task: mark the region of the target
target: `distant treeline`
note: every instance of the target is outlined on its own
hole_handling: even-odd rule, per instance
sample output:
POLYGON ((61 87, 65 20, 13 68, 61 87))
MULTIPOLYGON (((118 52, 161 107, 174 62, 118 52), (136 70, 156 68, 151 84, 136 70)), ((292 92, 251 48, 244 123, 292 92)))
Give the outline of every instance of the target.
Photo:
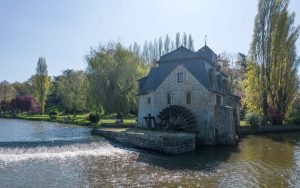
POLYGON ((187 35, 185 32, 182 34, 179 32, 177 32, 175 38, 176 39, 171 39, 169 35, 168 34, 164 37, 160 37, 155 39, 151 41, 145 41, 143 45, 141 45, 137 43, 132 44, 129 46, 129 50, 141 58, 146 65, 153 65, 160 57, 161 56, 174 50, 180 47, 181 46, 183 46, 193 51, 194 51, 194 40, 191 34, 187 35))
POLYGON ((145 41, 142 47, 136 42, 128 47, 124 47, 119 43, 110 42, 93 49, 90 52, 85 58, 88 65, 85 71, 68 69, 62 71, 61 75, 50 77, 48 73, 46 59, 43 57, 39 57, 36 69, 36 73, 23 83, 18 82, 12 83, 5 81, 0 82, 0 113, 11 113, 26 112, 33 113, 38 112, 42 113, 57 109, 61 112, 75 114, 93 111, 125 113, 137 113, 137 79, 147 74, 151 66, 163 55, 181 46, 194 50, 194 41, 191 34, 187 35, 186 33, 181 34, 177 32, 174 41, 167 35, 151 41, 145 41))

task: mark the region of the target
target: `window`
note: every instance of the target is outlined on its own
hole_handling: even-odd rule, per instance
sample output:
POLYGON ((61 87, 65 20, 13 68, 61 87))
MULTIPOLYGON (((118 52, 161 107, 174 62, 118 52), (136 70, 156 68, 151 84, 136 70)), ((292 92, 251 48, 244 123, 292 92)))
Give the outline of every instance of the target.
POLYGON ((217 105, 221 105, 222 103, 222 97, 220 95, 216 95, 216 103, 217 105))
POLYGON ((151 102, 151 97, 148 97, 147 99, 147 103, 150 104, 151 102))
POLYGON ((221 91, 221 86, 222 88, 221 83, 221 78, 219 74, 218 76, 218 80, 217 78, 218 82, 217 80, 218 84, 219 91, 221 91))
POLYGON ((167 104, 171 104, 172 102, 171 94, 168 94, 167 97, 167 104))
POLYGON ((191 93, 187 93, 186 96, 186 102, 187 104, 191 104, 191 93))
POLYGON ((177 75, 177 79, 178 83, 183 83, 183 73, 178 73, 177 75))

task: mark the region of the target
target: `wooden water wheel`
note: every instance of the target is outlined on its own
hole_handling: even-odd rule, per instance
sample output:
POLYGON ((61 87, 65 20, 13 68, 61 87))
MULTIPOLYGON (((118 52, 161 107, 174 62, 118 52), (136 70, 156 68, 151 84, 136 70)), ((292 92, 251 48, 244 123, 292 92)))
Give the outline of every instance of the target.
POLYGON ((190 110, 182 106, 174 105, 170 105, 162 110, 159 114, 158 117, 160 121, 159 122, 159 126, 161 129, 168 130, 184 131, 191 132, 189 131, 194 131, 196 127, 196 121, 194 116, 190 110))

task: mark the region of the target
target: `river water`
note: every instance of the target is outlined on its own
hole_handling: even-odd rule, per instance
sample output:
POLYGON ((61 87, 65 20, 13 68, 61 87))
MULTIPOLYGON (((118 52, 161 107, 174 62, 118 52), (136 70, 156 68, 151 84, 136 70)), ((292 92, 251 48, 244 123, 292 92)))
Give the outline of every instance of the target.
POLYGON ((178 155, 167 155, 141 150, 123 147, 99 137, 90 136, 90 129, 55 123, 0 119, 0 187, 73 187, 204 187, 300 187, 300 133, 290 133, 271 135, 250 136, 244 137, 237 147, 203 147, 194 152, 178 155))

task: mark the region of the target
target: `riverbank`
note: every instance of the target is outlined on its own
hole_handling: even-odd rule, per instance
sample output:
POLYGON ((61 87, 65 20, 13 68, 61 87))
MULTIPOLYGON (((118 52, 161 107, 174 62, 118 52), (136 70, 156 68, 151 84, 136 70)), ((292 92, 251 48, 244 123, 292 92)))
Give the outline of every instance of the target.
MULTIPOLYGON (((89 120, 88 119, 89 114, 84 114, 73 116, 75 115, 58 115, 56 119, 52 119, 46 114, 42 115, 38 114, 27 114, 23 113, 25 114, 18 114, 14 115, 10 114, 7 114, 0 116, 0 118, 13 119, 18 119, 34 121, 44 121, 61 123, 68 124, 73 124, 83 126, 91 126, 91 124, 89 120)), ((115 124, 116 120, 115 118, 116 114, 104 114, 106 115, 102 115, 100 120, 96 127, 104 125, 115 124)), ((125 115, 122 124, 119 123, 120 127, 122 125, 131 125, 135 123, 137 118, 133 115, 125 115)))
POLYGON ((168 154, 178 154, 196 150, 196 133, 173 132, 169 132, 163 131, 142 129, 130 128, 100 128, 98 129, 93 129, 92 132, 93 135, 97 135, 111 140, 116 141, 125 145, 134 147, 144 149, 156 151, 168 154))
POLYGON ((105 139, 90 135, 90 129, 48 122, 31 121, 7 119, 0 119, 0 162, 1 166, 0 181, 0 187, 58 187, 85 187, 141 187, 179 187, 228 187, 279 187, 299 187, 300 175, 300 132, 285 134, 251 135, 243 137, 238 146, 231 147, 225 146, 204 146, 192 152, 175 155, 170 155, 144 150, 129 149, 119 144, 112 143, 105 139))
POLYGON ((258 134, 271 133, 275 133, 292 132, 300 132, 300 126, 298 125, 285 125, 283 126, 261 126, 256 128, 252 128, 249 126, 240 126, 239 129, 239 133, 242 134, 246 134, 244 135, 251 134, 258 134))

